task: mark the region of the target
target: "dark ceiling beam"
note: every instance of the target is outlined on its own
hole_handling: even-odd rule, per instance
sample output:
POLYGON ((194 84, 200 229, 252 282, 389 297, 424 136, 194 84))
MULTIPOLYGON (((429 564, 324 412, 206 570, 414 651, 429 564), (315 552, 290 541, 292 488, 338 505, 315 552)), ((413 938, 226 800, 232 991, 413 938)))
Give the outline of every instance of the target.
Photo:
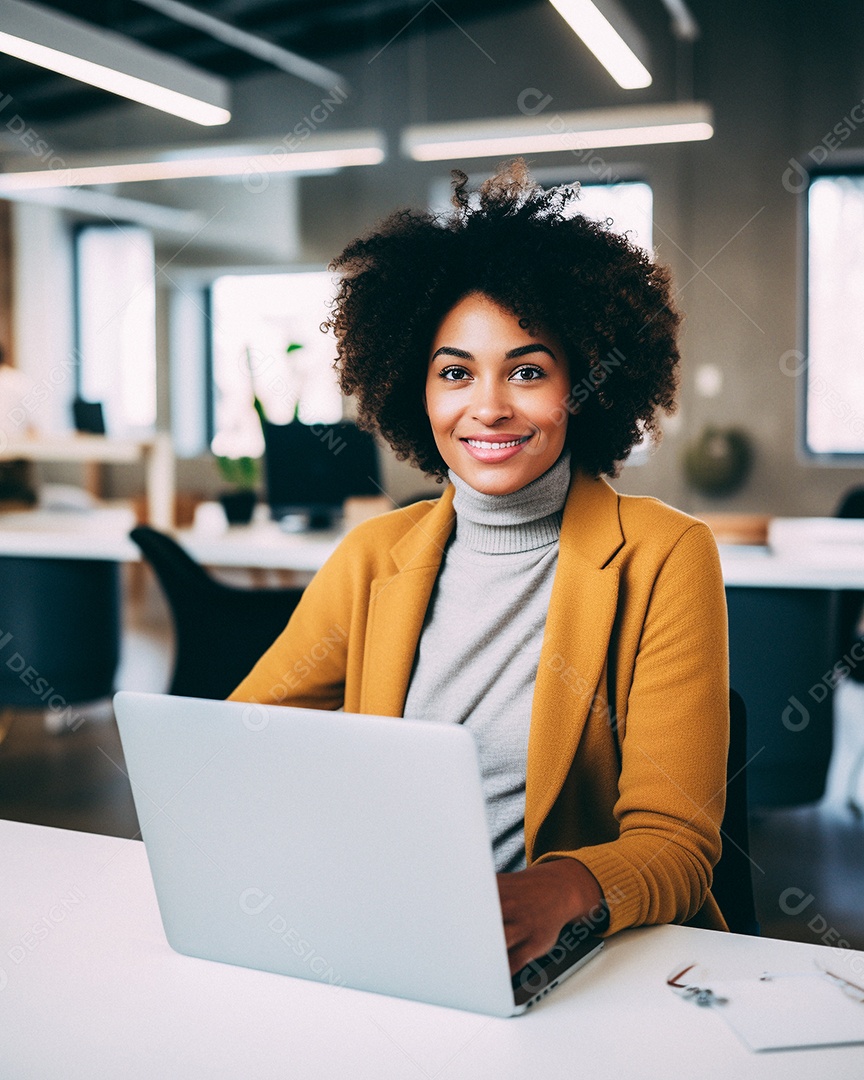
MULTIPOLYGON (((413 36, 437 16, 433 4, 424 13, 420 0, 301 0, 292 4, 281 0, 219 0, 206 9, 217 17, 235 20, 240 27, 317 58, 324 58, 361 44, 368 48, 382 46, 402 30, 413 36)), ((86 0, 67 0, 49 6, 125 35, 228 78, 239 78, 269 69, 267 64, 138 5, 137 0, 121 5, 103 3, 94 5, 86 0), (116 14, 136 10, 134 17, 116 14)), ((117 102, 114 96, 10 58, 0 57, 0 88, 14 95, 20 112, 42 122, 90 114, 117 102)), ((445 0, 444 13, 436 12, 443 24, 449 18, 467 23, 486 15, 528 6, 538 0, 445 0)))
POLYGON ((180 0, 138 0, 138 1, 183 24, 197 29, 229 47, 248 54, 268 65, 325 89, 345 84, 340 74, 268 39, 250 32, 222 19, 217 18, 180 0))

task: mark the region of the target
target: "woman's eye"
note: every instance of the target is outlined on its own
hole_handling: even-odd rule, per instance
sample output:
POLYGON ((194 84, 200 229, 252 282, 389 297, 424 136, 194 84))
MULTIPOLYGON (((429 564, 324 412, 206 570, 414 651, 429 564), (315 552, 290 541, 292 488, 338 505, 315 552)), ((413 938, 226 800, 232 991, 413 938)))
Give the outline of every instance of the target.
POLYGON ((529 365, 518 368, 510 377, 516 381, 535 381, 545 377, 545 372, 539 367, 529 365))
POLYGON ((448 381, 464 381, 470 377, 469 373, 464 367, 454 366, 448 366, 439 373, 439 377, 448 381))

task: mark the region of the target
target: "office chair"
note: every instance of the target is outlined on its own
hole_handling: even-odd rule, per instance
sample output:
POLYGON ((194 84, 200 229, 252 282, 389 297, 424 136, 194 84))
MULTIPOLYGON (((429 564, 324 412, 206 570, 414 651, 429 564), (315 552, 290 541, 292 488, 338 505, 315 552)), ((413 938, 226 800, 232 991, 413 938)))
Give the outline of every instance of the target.
POLYGON ((72 706, 111 696, 120 653, 120 575, 118 563, 101 560, 3 556, 0 565, 0 742, 9 729, 15 710, 39 710, 63 717, 72 706))
POLYGON ((148 526, 138 526, 130 534, 154 570, 169 604, 175 631, 175 655, 173 671, 168 692, 174 695, 221 699, 226 697, 241 681, 286 625, 302 594, 302 588, 274 589, 251 589, 233 587, 217 581, 170 537, 148 526))
POLYGON ((735 690, 730 690, 730 741, 727 767, 726 808, 721 828, 723 847, 721 857, 714 869, 712 892, 731 931, 735 933, 759 935, 759 924, 756 917, 749 850, 749 827, 747 777, 747 714, 745 702, 735 690))

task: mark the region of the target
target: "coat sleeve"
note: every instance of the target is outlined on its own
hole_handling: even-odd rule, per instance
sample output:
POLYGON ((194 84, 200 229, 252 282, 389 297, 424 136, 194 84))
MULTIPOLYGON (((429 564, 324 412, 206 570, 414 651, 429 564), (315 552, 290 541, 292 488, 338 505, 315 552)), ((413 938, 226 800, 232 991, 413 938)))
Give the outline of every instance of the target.
POLYGON ((598 879, 609 910, 608 934, 635 925, 688 921, 705 905, 717 908, 709 894, 713 867, 721 855, 720 828, 724 811, 729 728, 728 635, 725 594, 716 543, 708 527, 697 521, 682 534, 657 572, 648 602, 627 702, 617 799, 613 812, 619 829, 618 839, 568 852, 546 853, 543 858, 570 856, 579 859, 598 879))
POLYGON ((285 628, 244 679, 229 696, 229 700, 324 709, 339 709, 344 703, 344 694, 356 581, 352 569, 357 560, 357 542, 350 535, 337 549, 311 581, 285 628))

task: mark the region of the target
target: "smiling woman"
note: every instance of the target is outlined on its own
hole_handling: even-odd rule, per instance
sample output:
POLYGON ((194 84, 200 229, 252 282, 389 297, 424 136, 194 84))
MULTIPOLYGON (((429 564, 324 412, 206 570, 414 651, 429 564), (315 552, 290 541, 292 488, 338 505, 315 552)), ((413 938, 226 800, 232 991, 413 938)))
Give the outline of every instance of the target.
POLYGON ((562 346, 545 335, 530 334, 517 317, 480 293, 472 293, 457 303, 443 319, 433 339, 425 393, 425 406, 437 447, 446 465, 475 489, 486 494, 505 494, 518 490, 545 473, 561 455, 567 429, 561 418, 561 403, 567 399, 570 389, 569 365, 562 346))
POLYGON ((354 241, 333 265, 343 273, 333 316, 342 389, 357 396, 360 421, 379 433, 400 456, 449 484, 440 498, 377 517, 352 531, 307 589, 289 625, 231 697, 463 724, 476 742, 512 971, 551 949, 564 925, 578 920, 601 934, 645 923, 689 921, 718 929, 726 925, 709 889, 719 854, 729 717, 725 597, 716 548, 708 526, 652 499, 619 496, 603 479, 656 424, 656 411, 673 408, 678 353, 668 274, 640 249, 570 209, 573 189, 540 190, 518 161, 485 184, 474 202, 458 173, 451 216, 400 211, 370 236, 354 241), (336 625, 348 629, 338 646, 288 694, 280 675, 336 625))

